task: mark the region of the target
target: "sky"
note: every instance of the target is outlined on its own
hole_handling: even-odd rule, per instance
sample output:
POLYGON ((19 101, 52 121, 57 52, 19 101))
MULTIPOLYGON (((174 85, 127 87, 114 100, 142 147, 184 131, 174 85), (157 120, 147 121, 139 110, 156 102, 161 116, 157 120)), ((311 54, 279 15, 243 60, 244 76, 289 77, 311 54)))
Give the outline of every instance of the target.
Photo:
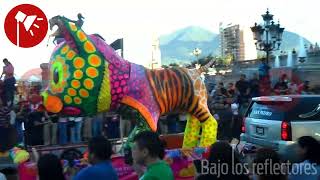
POLYGON ((261 14, 265 13, 268 7, 275 20, 280 20, 280 24, 288 30, 302 35, 313 43, 320 42, 320 23, 318 15, 319 7, 317 0, 207 0, 197 0, 195 1, 185 0, 88 0, 30 0, 26 1, 18 0, 0 0, 0 39, 1 45, 0 54, 0 58, 7 58, 14 64, 16 76, 20 76, 30 69, 39 67, 40 63, 48 62, 51 54, 54 47, 51 39, 48 47, 47 45, 49 32, 44 40, 38 45, 32 48, 25 49, 17 47, 10 42, 5 35, 3 26, 5 17, 10 10, 17 5, 27 3, 34 4, 43 10, 48 19, 56 15, 63 15, 71 19, 76 19, 77 13, 81 12, 85 18, 83 29, 87 34, 99 33, 110 43, 119 38, 124 38, 124 58, 132 62, 144 65, 150 61, 152 44, 153 39, 160 36, 191 25, 200 26, 211 31, 218 33, 219 22, 232 23, 239 23, 245 26, 252 26, 256 22, 262 22, 261 14))

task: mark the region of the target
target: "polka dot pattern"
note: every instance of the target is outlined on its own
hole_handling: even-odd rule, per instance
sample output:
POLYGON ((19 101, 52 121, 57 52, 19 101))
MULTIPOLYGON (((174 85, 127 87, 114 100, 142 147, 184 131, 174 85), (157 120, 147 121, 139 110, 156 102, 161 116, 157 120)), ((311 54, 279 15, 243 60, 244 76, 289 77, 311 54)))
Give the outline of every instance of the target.
POLYGON ((72 98, 70 96, 66 95, 64 97, 64 102, 67 104, 71 104, 72 102, 72 98))
POLYGON ((84 59, 80 57, 76 57, 73 62, 74 67, 78 69, 80 69, 84 67, 85 63, 84 59))
POLYGON ((84 80, 83 84, 86 89, 90 90, 94 87, 94 83, 92 79, 87 78, 87 79, 84 80))
POLYGON ((74 73, 74 78, 77 79, 81 79, 83 76, 83 72, 80 70, 76 70, 74 73))
POLYGON ((94 54, 93 54, 89 56, 88 61, 91 66, 97 67, 101 65, 101 61, 100 57, 94 54))
POLYGON ((80 89, 79 91, 79 95, 84 98, 87 98, 89 96, 89 92, 88 91, 84 89, 80 89))
POLYGON ((86 69, 86 75, 91 78, 93 78, 97 77, 99 73, 98 73, 97 69, 93 67, 90 67, 86 69))
POLYGON ((81 42, 83 42, 87 40, 87 38, 84 32, 80 30, 77 31, 77 36, 81 42))
POLYGON ((66 44, 61 50, 61 54, 66 54, 68 52, 69 48, 68 44, 67 46, 66 44))
POLYGON ((81 104, 82 102, 81 98, 77 97, 73 97, 75 98, 73 99, 75 104, 81 104))
POLYGON ((199 135, 201 125, 199 121, 194 117, 189 114, 188 115, 187 120, 187 124, 185 129, 183 145, 183 148, 192 148, 197 146, 198 145, 199 135))
POLYGON ((84 48, 87 53, 93 53, 97 50, 96 49, 93 44, 89 41, 86 41, 84 44, 84 48))
POLYGON ((72 50, 70 50, 66 55, 67 60, 71 60, 75 57, 76 53, 72 50))
POLYGON ((199 147, 208 147, 214 143, 216 142, 217 134, 217 130, 218 124, 216 120, 215 120, 213 116, 210 116, 204 123, 203 121, 202 128, 202 134, 199 147))
POLYGON ((73 31, 77 31, 77 28, 75 24, 71 22, 69 22, 69 26, 72 32, 73 31))
POLYGON ((72 96, 76 96, 77 93, 75 89, 71 88, 68 88, 68 95, 72 96))
POLYGON ((79 88, 81 84, 79 80, 72 80, 71 82, 71 86, 76 89, 78 89, 79 88))

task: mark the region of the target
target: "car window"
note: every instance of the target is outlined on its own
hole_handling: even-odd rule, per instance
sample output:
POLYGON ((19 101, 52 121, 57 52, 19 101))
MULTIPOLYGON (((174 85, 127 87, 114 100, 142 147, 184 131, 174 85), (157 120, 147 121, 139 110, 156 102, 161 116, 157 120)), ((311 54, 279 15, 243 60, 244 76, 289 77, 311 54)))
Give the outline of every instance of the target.
POLYGON ((300 117, 299 115, 311 112, 312 111, 320 104, 320 99, 318 98, 304 98, 300 99, 294 99, 293 101, 289 102, 252 102, 247 112, 246 117, 254 118, 256 119, 273 120, 284 121, 282 120, 291 121, 300 121, 319 120, 320 122, 320 113, 313 116, 305 119, 300 117))
POLYGON ((258 119, 271 120, 277 120, 282 121, 284 118, 284 114, 280 109, 280 108, 282 104, 280 104, 273 102, 253 102, 249 108, 247 113, 247 117, 258 119))

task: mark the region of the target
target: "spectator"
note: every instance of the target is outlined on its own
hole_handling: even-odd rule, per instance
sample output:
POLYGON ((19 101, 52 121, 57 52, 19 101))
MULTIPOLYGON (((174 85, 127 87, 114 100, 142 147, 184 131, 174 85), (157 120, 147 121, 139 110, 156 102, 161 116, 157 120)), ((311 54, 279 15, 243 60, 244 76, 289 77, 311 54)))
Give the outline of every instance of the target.
POLYGON ((48 119, 47 124, 44 125, 44 144, 47 145, 53 144, 57 144, 57 123, 59 119, 59 117, 55 114, 48 114, 48 119))
POLYGON ((122 112, 123 112, 121 116, 120 125, 121 137, 128 137, 130 133, 132 130, 133 125, 132 122, 135 118, 137 111, 131 108, 129 108, 126 106, 122 106, 122 112))
POLYGON ((258 97, 259 95, 259 77, 257 73, 254 73, 252 79, 250 81, 250 97, 258 97))
POLYGON ((290 176, 289 175, 289 180, 301 180, 299 179, 308 180, 318 180, 320 177, 320 154, 319 156, 320 149, 320 145, 318 141, 312 137, 310 136, 303 136, 298 139, 298 153, 303 162, 302 162, 298 164, 293 164, 292 170, 290 176))
POLYGON ((281 168, 280 169, 281 165, 280 159, 278 155, 273 149, 266 148, 262 148, 257 150, 256 157, 254 160, 254 168, 255 166, 254 173, 254 179, 261 180, 283 180, 287 179, 285 174, 283 174, 283 170, 281 168), (275 168, 278 167, 280 168, 275 168))
POLYGON ((10 125, 10 109, 6 106, 0 101, 0 126, 7 127, 10 125))
POLYGON ((92 166, 86 168, 81 170, 75 177, 74 180, 86 180, 90 179, 95 180, 117 180, 118 178, 116 173, 112 166, 110 159, 112 154, 112 147, 110 142, 105 138, 100 136, 101 137, 93 137, 89 142, 88 148, 89 156, 89 162, 92 166))
POLYGON ((16 89, 15 86, 16 80, 14 77, 14 68, 12 64, 6 58, 2 60, 5 66, 3 67, 3 71, 1 76, 0 79, 2 79, 2 76, 5 75, 4 80, 4 86, 5 100, 4 104, 9 106, 10 108, 13 104, 14 98, 14 94, 16 89))
POLYGON ((86 117, 84 118, 83 131, 83 140, 85 141, 89 141, 87 140, 91 139, 92 135, 92 117, 86 117))
POLYGON ((65 178, 63 174, 63 170, 61 162, 57 156, 53 154, 46 154, 42 156, 41 156, 38 162, 37 163, 39 178, 39 180, 65 180, 65 178))
POLYGON ((177 131, 177 122, 179 117, 178 114, 173 113, 169 113, 171 114, 168 114, 167 119, 168 130, 168 134, 175 134, 177 131))
POLYGON ((218 87, 217 85, 217 89, 221 90, 221 93, 227 96, 227 91, 225 87, 224 88, 224 83, 223 82, 219 82, 218 87))
POLYGON ((106 134, 109 139, 119 138, 120 136, 120 116, 116 114, 113 115, 108 117, 110 118, 107 119, 107 123, 106 134))
POLYGON ((134 143, 132 149, 132 156, 134 164, 133 167, 136 171, 140 177, 140 180, 150 180, 148 179, 157 180, 163 180, 161 179, 170 180, 174 179, 173 173, 170 167, 166 162, 162 161, 164 154, 164 147, 163 143, 159 138, 158 134, 149 131, 141 132, 134 137, 134 143), (146 165, 147 169, 144 173, 141 167, 146 165))
POLYGON ((227 92, 227 97, 229 98, 233 98, 235 96, 235 92, 234 85, 233 83, 228 83, 227 92))
POLYGON ((179 131, 180 132, 184 132, 186 126, 188 115, 187 113, 181 113, 183 114, 179 114, 179 119, 178 123, 179 129, 178 127, 179 131))
POLYGON ((45 113, 44 111, 45 109, 43 105, 40 105, 37 109, 36 111, 29 113, 28 118, 26 125, 27 143, 29 145, 43 145, 43 126, 45 119, 45 113))
POLYGON ((66 117, 59 117, 58 123, 59 139, 59 143, 63 145, 66 144, 67 144, 68 139, 67 136, 67 132, 68 118, 66 117))
POLYGON ((249 103, 250 91, 250 85, 248 81, 246 80, 246 76, 245 74, 241 74, 240 76, 240 80, 236 82, 236 91, 238 95, 238 99, 240 112, 240 115, 243 115, 244 113, 244 111, 247 107, 249 103))
POLYGON ((99 113, 93 118, 92 122, 93 130, 92 134, 93 132, 93 137, 100 136, 101 136, 102 130, 102 126, 104 118, 104 113, 99 113))
POLYGON ((27 121, 26 120, 28 112, 26 106, 22 106, 20 107, 15 107, 14 110, 16 114, 15 123, 15 125, 14 125, 17 131, 18 135, 18 142, 23 144, 24 140, 23 123, 27 121))
POLYGON ((231 129, 230 131, 232 116, 230 103, 229 105, 226 100, 227 100, 225 95, 223 93, 222 95, 221 89, 217 89, 213 101, 212 99, 212 103, 210 105, 211 112, 213 112, 213 111, 217 114, 219 118, 217 119, 218 123, 218 139, 229 139, 231 135, 231 129))
POLYGON ((161 132, 158 133, 163 134, 167 134, 168 132, 167 119, 167 115, 162 115, 161 117, 160 115, 158 122, 159 126, 158 126, 159 128, 157 129, 161 132))
MULTIPOLYGON (((246 172, 242 172, 243 174, 237 174, 233 171, 234 167, 232 167, 237 165, 238 169, 239 168, 238 164, 240 164, 240 162, 232 148, 227 142, 217 142, 211 146, 210 149, 210 155, 208 159, 210 167, 211 166, 217 167, 222 165, 223 164, 227 166, 224 169, 224 174, 220 171, 215 173, 216 174, 200 174, 197 178, 197 180, 200 179, 212 179, 231 180, 236 179, 245 180, 249 180, 249 179, 245 174, 246 172)), ((245 169, 244 166, 243 169, 245 169)))
POLYGON ((81 132, 83 117, 71 117, 70 120, 73 121, 73 126, 71 128, 71 142, 73 143, 77 143, 81 142, 81 132))
POLYGON ((283 95, 288 94, 289 89, 288 86, 287 80, 287 76, 288 75, 284 74, 279 78, 279 81, 275 84, 274 89, 275 93, 278 95, 283 95))
POLYGON ((304 84, 303 82, 300 86, 299 84, 298 91, 298 93, 301 94, 310 94, 311 92, 310 88, 309 81, 304 81, 304 84))

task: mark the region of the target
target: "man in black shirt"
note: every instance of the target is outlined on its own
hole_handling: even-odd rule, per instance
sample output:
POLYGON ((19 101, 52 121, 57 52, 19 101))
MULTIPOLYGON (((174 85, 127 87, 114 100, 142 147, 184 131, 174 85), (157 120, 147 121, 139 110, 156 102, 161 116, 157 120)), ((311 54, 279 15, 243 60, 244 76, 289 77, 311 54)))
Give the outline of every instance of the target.
POLYGON ((245 74, 241 74, 240 76, 240 80, 236 82, 236 89, 239 95, 239 103, 240 105, 248 102, 249 98, 250 89, 250 85, 248 81, 246 80, 246 76, 245 74))
POLYGON ((250 96, 253 97, 258 97, 259 95, 259 78, 257 73, 254 73, 252 79, 250 81, 250 96))

